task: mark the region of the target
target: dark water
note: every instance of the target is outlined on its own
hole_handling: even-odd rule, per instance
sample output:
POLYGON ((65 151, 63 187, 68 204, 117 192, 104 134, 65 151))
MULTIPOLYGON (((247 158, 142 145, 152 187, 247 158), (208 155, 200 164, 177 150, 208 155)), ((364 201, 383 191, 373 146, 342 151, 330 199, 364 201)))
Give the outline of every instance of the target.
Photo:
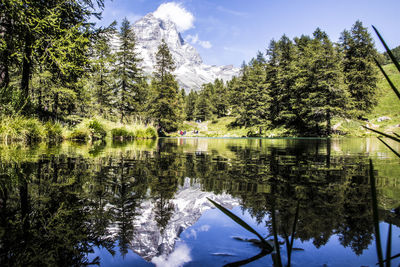
MULTIPOLYGON (((375 138, 365 139, 162 139, 156 141, 140 141, 124 144, 104 144, 84 145, 65 143, 58 146, 38 145, 34 147, 12 146, 0 146, 0 266, 62 266, 95 264, 106 266, 220 266, 259 255, 261 248, 247 240, 256 238, 212 206, 207 197, 213 199, 234 212, 270 240, 276 235, 280 243, 280 258, 284 266, 290 257, 292 266, 373 266, 378 262, 377 257, 371 203, 371 189, 369 177, 369 158, 373 160, 378 194, 381 241, 385 258, 387 239, 392 236, 391 255, 400 254, 400 203, 399 160, 375 138), (292 237, 294 250, 287 247, 292 237), (388 234, 389 224, 392 224, 392 234, 388 234)), ((273 266, 273 257, 269 253, 245 266, 273 266)), ((392 260, 392 266, 399 266, 400 259, 392 260)))

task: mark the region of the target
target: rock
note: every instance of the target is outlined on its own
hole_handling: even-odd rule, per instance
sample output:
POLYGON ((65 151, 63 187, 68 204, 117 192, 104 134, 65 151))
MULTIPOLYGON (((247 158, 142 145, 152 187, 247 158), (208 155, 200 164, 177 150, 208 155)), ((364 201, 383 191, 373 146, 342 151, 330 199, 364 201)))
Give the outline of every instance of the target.
MULTIPOLYGON (((201 185, 196 183, 192 184, 189 178, 186 178, 182 187, 181 185, 170 202, 174 209, 170 219, 162 232, 156 222, 155 206, 156 204, 152 199, 148 199, 142 202, 140 206, 136 211, 140 215, 135 218, 133 222, 135 231, 133 238, 130 242, 131 250, 149 262, 155 257, 161 256, 166 257, 174 251, 176 242, 184 230, 196 223, 203 213, 207 210, 214 208, 213 204, 206 199, 209 198, 218 202, 226 208, 230 209, 239 204, 239 200, 225 193, 216 195, 211 192, 202 192, 201 185)), ((117 226, 108 228, 112 236, 116 236, 118 230, 117 226)), ((207 231, 207 229, 202 229, 199 231, 207 231)))
MULTIPOLYGON (((184 40, 178 31, 176 25, 171 21, 158 18, 153 15, 153 13, 150 13, 145 16, 133 24, 133 28, 137 41, 137 51, 143 60, 141 66, 146 74, 151 76, 154 71, 155 56, 162 39, 167 43, 175 63, 176 69, 174 73, 180 86, 188 93, 192 90, 200 90, 202 84, 212 82, 216 79, 221 79, 226 81, 239 74, 239 69, 231 65, 223 66, 212 66, 204 64, 196 49, 184 40)), ((116 35, 111 42, 114 50, 118 49, 119 41, 116 35)))
POLYGON ((377 128, 380 126, 372 123, 368 123, 366 126, 369 128, 377 128))
POLYGON ((387 120, 391 120, 391 118, 387 116, 383 116, 381 117, 380 117, 376 120, 379 122, 381 122, 387 120))

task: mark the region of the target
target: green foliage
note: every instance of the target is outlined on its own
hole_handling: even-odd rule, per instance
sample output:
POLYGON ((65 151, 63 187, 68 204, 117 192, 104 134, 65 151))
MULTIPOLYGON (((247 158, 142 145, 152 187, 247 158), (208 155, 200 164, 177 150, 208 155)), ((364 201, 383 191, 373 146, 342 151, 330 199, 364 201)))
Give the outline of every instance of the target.
POLYGON ((138 125, 133 127, 133 128, 129 130, 125 127, 121 127, 115 128, 111 130, 111 134, 113 139, 120 139, 124 140, 137 139, 154 139, 158 137, 156 129, 152 126, 150 125, 146 127, 145 127, 138 125))
POLYGON ((239 77, 235 77, 225 85, 220 80, 204 85, 201 91, 197 95, 191 94, 187 97, 187 119, 211 120, 215 116, 219 118, 231 115, 237 117, 230 127, 244 127, 248 129, 248 135, 255 136, 262 136, 264 131, 271 131, 285 129, 289 133, 299 136, 328 136, 332 134, 332 119, 349 118, 354 115, 361 116, 372 110, 377 103, 377 76, 376 69, 373 65, 373 55, 377 53, 369 34, 360 21, 356 21, 351 32, 343 31, 340 45, 333 44, 325 32, 317 28, 312 37, 302 35, 291 40, 285 35, 278 41, 272 40, 267 50, 266 57, 261 52, 247 64, 243 64, 239 77))
POLYGON ((203 84, 203 89, 198 96, 195 103, 194 115, 194 119, 203 121, 210 120, 212 116, 214 109, 210 99, 211 97, 212 91, 212 84, 205 84, 204 86, 203 84))
POLYGON ((56 122, 57 123, 47 122, 46 122, 44 126, 45 128, 45 133, 46 137, 48 140, 57 141, 61 140, 63 137, 63 128, 60 123, 56 122))
POLYGON ((185 100, 185 111, 186 117, 185 119, 189 121, 192 120, 196 119, 195 118, 194 113, 195 115, 195 107, 198 96, 197 92, 196 92, 192 90, 191 91, 186 97, 185 100))
POLYGON ((126 139, 126 138, 131 139, 135 136, 133 132, 129 131, 124 127, 119 127, 121 128, 115 128, 111 130, 111 134, 113 139, 119 138, 126 139))
MULTIPOLYGON (((395 59, 399 62, 400 62, 400 46, 398 46, 392 49, 391 50, 392 53, 395 59)), ((382 63, 387 64, 392 64, 393 62, 390 57, 388 53, 386 52, 384 52, 383 56, 385 57, 385 61, 382 63)))
POLYGON ((106 136, 106 131, 103 125, 98 120, 94 119, 88 123, 88 128, 91 129, 91 133, 92 139, 96 140, 99 139, 104 139, 106 136))
POLYGON ((343 71, 346 85, 348 86, 348 91, 352 99, 352 104, 356 112, 359 116, 371 111, 373 107, 377 104, 376 90, 377 76, 377 72, 374 61, 374 58, 377 54, 372 38, 366 28, 363 27, 362 22, 357 20, 350 31, 345 30, 342 34, 340 41, 340 46, 343 52, 343 71))
POLYGON ((120 121, 122 122, 130 115, 139 113, 144 102, 143 96, 145 96, 144 89, 146 89, 146 85, 141 68, 138 66, 141 60, 138 54, 135 50, 136 45, 136 41, 134 33, 128 20, 125 18, 122 22, 121 28, 119 34, 121 41, 121 45, 116 56, 117 62, 115 72, 116 88, 115 92, 117 96, 116 104, 121 115, 120 121))
POLYGON ((68 139, 73 140, 85 142, 90 140, 91 135, 91 131, 87 128, 85 128, 79 127, 81 128, 76 128, 68 135, 67 136, 68 139))
MULTIPOLYGON (((389 227, 387 242, 386 253, 386 258, 384 261, 382 250, 379 221, 378 204, 377 198, 375 177, 372 160, 370 158, 370 169, 369 173, 371 188, 372 207, 373 213, 373 217, 375 233, 375 240, 377 252, 379 266, 383 267, 386 262, 386 266, 390 266, 391 260, 395 258, 400 257, 400 253, 392 257, 391 255, 392 235, 392 222, 390 222, 389 227)), ((396 67, 399 75, 400 73, 400 65, 392 52, 389 48, 379 32, 374 26, 372 26, 386 50, 386 52, 393 63, 396 67)), ((395 93, 400 101, 400 94, 397 87, 393 83, 389 77, 381 66, 379 62, 375 58, 375 61, 384 76, 392 89, 395 93)), ((399 135, 394 133, 394 135, 390 135, 367 127, 364 127, 372 131, 397 142, 400 143, 399 135)), ((379 136, 378 139, 387 147, 400 159, 400 154, 381 138, 379 136)))
POLYGON ((163 39, 156 55, 156 63, 154 77, 151 85, 152 87, 152 94, 148 108, 148 113, 149 117, 154 119, 155 124, 160 132, 172 132, 176 130, 182 119, 180 107, 183 106, 182 100, 179 94, 179 87, 177 82, 172 74, 172 72, 175 68, 172 57, 167 45, 163 39))
POLYGON ((158 137, 156 129, 152 126, 148 126, 145 131, 145 137, 147 138, 154 139, 158 137))
POLYGON ((0 140, 3 140, 4 142, 11 141, 38 141, 44 137, 45 129, 42 123, 38 119, 34 118, 28 118, 21 116, 16 116, 12 117, 6 116, 0 116, 0 140))

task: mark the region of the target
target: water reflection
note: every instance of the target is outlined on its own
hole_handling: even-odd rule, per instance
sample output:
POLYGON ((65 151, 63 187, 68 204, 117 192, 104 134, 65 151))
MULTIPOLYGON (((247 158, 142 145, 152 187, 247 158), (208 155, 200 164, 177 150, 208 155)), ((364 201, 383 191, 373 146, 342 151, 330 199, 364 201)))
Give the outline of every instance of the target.
POLYGON ((49 147, 43 144, 33 147, 14 146, 0 148, 0 262, 2 266, 47 265, 81 265, 99 263, 103 259, 90 256, 94 249, 100 247, 112 254, 118 253, 123 258, 132 250, 148 261, 163 262, 173 251, 178 236, 200 218, 204 211, 212 206, 205 198, 210 197, 229 207, 240 204, 243 210, 265 227, 267 233, 272 234, 272 214, 275 219, 274 225, 280 241, 289 240, 292 234, 299 241, 310 241, 317 249, 325 246, 333 236, 337 237, 341 247, 350 247, 355 255, 362 255, 372 243, 373 231, 368 173, 369 169, 368 158, 373 157, 376 164, 380 206, 383 220, 399 225, 399 216, 389 212, 400 205, 400 187, 396 181, 400 168, 388 151, 377 142, 366 139, 315 140, 215 139, 161 139, 157 141, 86 145, 64 143, 55 147, 49 147), (298 204, 298 221, 294 232, 293 224, 298 204))

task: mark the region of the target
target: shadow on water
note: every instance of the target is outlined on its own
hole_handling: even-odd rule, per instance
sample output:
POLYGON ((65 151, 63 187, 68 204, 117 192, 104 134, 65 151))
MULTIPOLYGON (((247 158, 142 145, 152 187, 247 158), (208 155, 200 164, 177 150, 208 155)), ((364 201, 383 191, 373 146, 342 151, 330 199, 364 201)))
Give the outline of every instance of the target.
MULTIPOLYGON (((92 257, 94 248, 104 248, 112 255, 118 254, 123 257, 133 251, 148 261, 158 256, 170 254, 174 248, 175 240, 184 229, 174 225, 174 215, 180 208, 176 195, 184 186, 193 187, 216 196, 225 193, 232 199, 239 199, 243 211, 248 212, 254 220, 264 225, 270 235, 265 240, 276 249, 272 251, 261 249, 259 254, 242 261, 236 261, 232 266, 258 261, 271 254, 276 265, 290 265, 293 260, 293 252, 301 249, 294 247, 297 241, 311 241, 316 248, 324 247, 332 236, 337 236, 341 247, 350 247, 354 254, 361 255, 367 250, 373 239, 373 221, 372 217, 368 158, 377 151, 377 165, 379 170, 388 165, 397 176, 400 171, 387 157, 382 157, 382 147, 365 140, 354 142, 323 140, 275 140, 161 139, 157 141, 148 141, 119 144, 61 144, 53 148, 42 144, 35 147, 14 146, 0 148, 0 262, 2 266, 47 265, 82 265, 101 263, 102 254, 96 254, 100 258, 92 257), (170 229, 177 229, 173 236, 170 229)), ((394 176, 380 176, 377 170, 377 189, 379 193, 379 203, 384 203, 385 209, 379 206, 380 220, 389 221, 398 226, 400 219, 389 212, 391 208, 399 206, 399 188, 393 185, 394 176)), ((308 253, 306 248, 300 254, 295 253, 299 258, 308 253)))

